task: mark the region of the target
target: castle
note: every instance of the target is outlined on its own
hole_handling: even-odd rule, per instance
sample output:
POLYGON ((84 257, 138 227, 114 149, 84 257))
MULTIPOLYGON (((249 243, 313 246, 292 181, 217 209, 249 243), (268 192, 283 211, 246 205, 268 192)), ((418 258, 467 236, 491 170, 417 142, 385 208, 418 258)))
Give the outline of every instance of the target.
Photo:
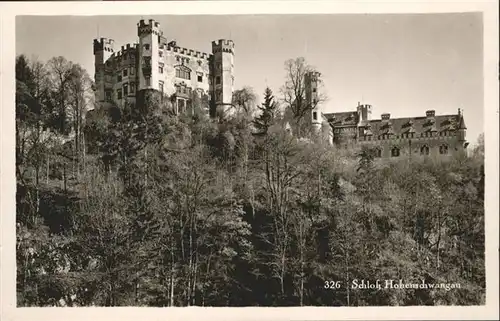
MULTIPOLYGON (((387 113, 382 114, 380 119, 372 119, 372 106, 368 104, 358 104, 355 110, 345 112, 323 113, 324 105, 319 102, 318 90, 321 74, 313 71, 304 74, 304 95, 305 103, 310 109, 306 116, 307 123, 311 125, 313 130, 318 133, 331 144, 340 147, 346 147, 351 144, 372 146, 376 152, 375 157, 382 158, 388 158, 410 156, 444 156, 465 153, 469 143, 466 140, 466 127, 463 112, 459 108, 457 114, 441 115, 436 115, 434 110, 427 110, 425 116, 393 118, 387 113)), ((289 129, 294 127, 288 125, 289 129)))
POLYGON ((463 113, 459 108, 457 114, 441 115, 436 115, 434 110, 427 110, 425 116, 397 118, 391 118, 389 113, 382 114, 380 119, 371 119, 372 105, 358 103, 356 110, 346 112, 322 113, 317 107, 312 110, 313 121, 317 114, 321 113, 323 125, 323 132, 332 144, 339 146, 346 146, 351 143, 375 147, 376 157, 387 158, 409 156, 437 156, 454 155, 466 152, 468 144, 466 140, 466 128, 463 113))
MULTIPOLYGON (((170 97, 176 114, 188 112, 193 95, 206 96, 209 103, 206 112, 214 115, 216 109, 232 107, 232 96, 234 88, 234 41, 221 39, 212 42, 212 54, 179 47, 174 40, 167 41, 160 29, 160 24, 151 19, 147 22, 140 20, 136 27, 140 43, 123 45, 119 51, 114 51, 114 40, 105 38, 94 39, 96 101, 100 104, 134 102, 139 91, 151 88, 170 97)), ((311 107, 305 118, 315 131, 322 133, 329 142, 338 146, 346 146, 351 143, 369 145, 375 147, 377 157, 387 158, 408 155, 450 155, 464 152, 468 144, 465 139, 466 129, 463 114, 459 109, 457 114, 449 115, 435 115, 435 110, 428 110, 425 116, 400 118, 391 119, 390 114, 382 114, 380 119, 371 119, 372 105, 358 104, 356 110, 332 113, 323 113, 323 106, 318 100, 318 86, 321 74, 317 72, 307 72, 304 76, 304 97, 307 105, 311 107)))
POLYGON ((102 105, 111 102, 122 104, 126 102, 135 102, 136 95, 139 91, 147 89, 154 89, 170 97, 174 103, 175 113, 182 113, 186 111, 194 94, 200 97, 206 96, 210 102, 209 107, 215 109, 231 105, 234 82, 234 41, 221 39, 212 42, 212 54, 179 47, 174 39, 169 41, 163 35, 158 22, 151 19, 147 22, 141 19, 137 26, 138 43, 121 46, 121 50, 114 50, 114 40, 106 38, 94 39, 93 46, 93 51, 95 59, 95 73, 96 101, 102 105))

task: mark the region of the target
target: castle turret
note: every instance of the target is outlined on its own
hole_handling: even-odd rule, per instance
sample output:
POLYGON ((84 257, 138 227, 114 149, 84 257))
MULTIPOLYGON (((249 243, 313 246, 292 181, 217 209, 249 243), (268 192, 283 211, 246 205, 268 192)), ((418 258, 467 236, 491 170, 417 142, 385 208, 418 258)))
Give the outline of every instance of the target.
POLYGON ((160 79, 159 74, 159 39, 163 34, 160 28, 160 24, 152 19, 149 19, 148 23, 141 19, 137 25, 138 29, 139 45, 138 51, 139 53, 139 68, 138 72, 139 76, 139 83, 138 90, 151 89, 159 90, 159 83, 160 79))
POLYGON ((311 106, 310 119, 311 117, 311 123, 313 127, 318 134, 321 130, 323 121, 321 104, 319 102, 318 87, 320 80, 321 73, 317 72, 307 72, 304 76, 305 96, 307 105, 311 106))
POLYGON ((372 106, 367 104, 361 104, 358 102, 357 110, 359 122, 360 124, 364 124, 369 121, 371 120, 372 108, 372 106))
POLYGON ((211 65, 212 73, 211 87, 212 99, 212 109, 211 113, 214 115, 216 111, 221 108, 228 110, 232 103, 232 96, 234 88, 234 44, 232 40, 219 39, 221 40, 212 42, 212 67, 211 65))
POLYGON ((466 140, 466 131, 467 129, 464 120, 463 113, 459 108, 458 113, 458 124, 457 128, 458 140, 459 141, 464 143, 466 140))
POLYGON ((95 72, 94 76, 96 89, 96 100, 101 103, 107 100, 106 94, 110 95, 109 96, 109 101, 111 98, 111 92, 107 93, 105 86, 106 82, 105 77, 105 63, 110 57, 114 51, 114 39, 101 38, 99 39, 93 39, 93 49, 95 65, 95 72))

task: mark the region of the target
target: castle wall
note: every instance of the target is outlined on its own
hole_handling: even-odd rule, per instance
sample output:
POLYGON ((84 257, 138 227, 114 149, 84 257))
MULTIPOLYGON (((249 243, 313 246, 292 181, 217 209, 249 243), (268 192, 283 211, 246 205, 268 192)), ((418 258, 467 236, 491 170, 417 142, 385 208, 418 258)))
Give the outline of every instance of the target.
POLYGON ((400 157, 409 156, 418 156, 441 157, 445 155, 455 155, 464 152, 463 143, 459 140, 457 135, 454 134, 449 136, 418 137, 410 138, 397 138, 397 137, 386 139, 375 139, 367 140, 359 139, 357 142, 361 145, 366 145, 376 147, 380 147, 382 152, 381 155, 382 158, 392 158, 392 149, 395 147, 399 148, 400 152, 400 157), (421 155, 421 148, 426 145, 429 149, 429 155, 421 155), (447 154, 440 154, 440 146, 444 145, 447 146, 447 154))
POLYGON ((113 55, 108 61, 106 65, 106 90, 113 101, 120 103, 127 101, 125 100, 133 101, 136 93, 139 81, 137 66, 137 46, 131 46, 130 44, 125 47, 124 45, 121 50, 113 55))
POLYGON ((176 93, 176 86, 183 83, 193 90, 199 89, 204 94, 209 94, 210 64, 208 54, 182 48, 169 48, 165 51, 164 58, 161 60, 164 64, 164 72, 163 79, 165 82, 165 93, 170 96, 176 93), (191 70, 190 76, 190 80, 176 77, 176 69, 181 66, 185 66, 191 70), (198 76, 202 77, 200 82, 198 76))

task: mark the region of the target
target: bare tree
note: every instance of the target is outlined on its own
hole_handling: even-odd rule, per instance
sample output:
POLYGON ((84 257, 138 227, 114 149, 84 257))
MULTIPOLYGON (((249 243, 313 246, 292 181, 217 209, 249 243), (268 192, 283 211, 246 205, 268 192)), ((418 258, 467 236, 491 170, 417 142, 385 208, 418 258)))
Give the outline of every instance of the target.
MULTIPOLYGON (((289 109, 295 123, 300 127, 307 114, 317 106, 322 103, 327 99, 326 95, 319 90, 318 91, 316 99, 308 99, 307 95, 308 93, 307 89, 306 74, 317 72, 315 68, 308 64, 303 57, 301 57, 294 59, 290 59, 285 62, 285 83, 281 90, 283 97, 283 101, 285 108, 289 109)), ((320 77, 318 80, 318 85, 322 84, 320 77)))
POLYGON ((57 111, 59 122, 59 131, 64 134, 67 134, 68 128, 66 123, 67 119, 68 97, 69 93, 68 89, 68 85, 70 78, 70 73, 73 63, 67 60, 63 56, 53 58, 48 61, 47 66, 49 74, 49 78, 52 86, 51 90, 55 93, 55 104, 57 111))
POLYGON ((68 88, 69 92, 68 107, 68 114, 73 124, 72 129, 74 133, 74 149, 77 165, 77 172, 79 173, 82 163, 81 161, 84 156, 84 137, 83 124, 86 112, 91 108, 92 100, 93 100, 92 81, 87 72, 78 64, 73 64, 68 76, 68 88))
POLYGON ((255 106, 257 98, 257 96, 252 88, 247 86, 240 89, 234 91, 232 98, 232 102, 235 107, 238 114, 243 112, 245 116, 252 116, 255 110, 255 106))

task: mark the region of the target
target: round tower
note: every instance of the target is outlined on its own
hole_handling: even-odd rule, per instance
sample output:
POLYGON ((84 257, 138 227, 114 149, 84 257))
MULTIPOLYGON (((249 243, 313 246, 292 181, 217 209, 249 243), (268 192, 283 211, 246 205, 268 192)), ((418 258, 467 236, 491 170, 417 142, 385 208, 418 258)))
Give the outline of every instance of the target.
POLYGON ((322 107, 319 100, 319 87, 321 73, 314 71, 310 71, 312 72, 308 72, 304 75, 305 95, 307 105, 309 105, 311 110, 310 113, 311 124, 316 132, 320 132, 322 128, 323 119, 322 118, 322 107))
POLYGON ((93 39, 93 50, 95 65, 95 72, 94 77, 96 89, 96 101, 100 102, 104 102, 106 100, 105 85, 105 63, 110 57, 114 52, 114 40, 106 38, 93 39))
POLYGON ((232 103, 232 96, 234 89, 234 43, 232 40, 221 39, 212 42, 212 64, 211 68, 212 72, 212 86, 211 90, 212 94, 213 109, 212 114, 219 108, 229 109, 232 103))
POLYGON ((146 89, 154 89, 159 90, 159 39, 163 34, 160 28, 160 24, 152 19, 148 21, 142 20, 137 24, 139 41, 138 52, 139 60, 138 62, 139 66, 138 70, 139 80, 139 90, 146 89))

